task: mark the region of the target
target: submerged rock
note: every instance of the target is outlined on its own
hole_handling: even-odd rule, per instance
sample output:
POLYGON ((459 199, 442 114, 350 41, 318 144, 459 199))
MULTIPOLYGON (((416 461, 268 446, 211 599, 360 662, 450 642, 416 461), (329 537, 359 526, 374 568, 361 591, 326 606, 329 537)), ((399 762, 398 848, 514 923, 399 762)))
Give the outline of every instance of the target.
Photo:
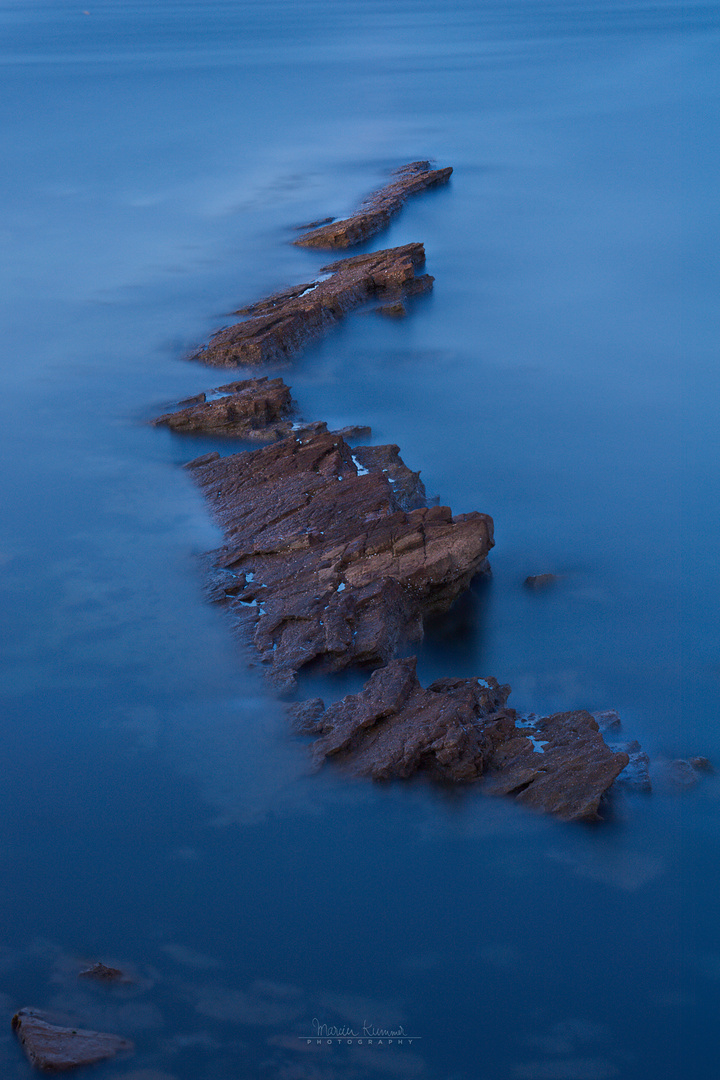
MULTIPOLYGON (((163 415, 150 422, 156 426, 166 426, 179 433, 218 435, 267 442, 286 438, 293 434, 297 437, 308 437, 314 434, 327 433, 327 423, 292 421, 294 407, 289 388, 281 378, 270 380, 265 377, 231 383, 211 391, 209 401, 204 393, 183 403, 184 408, 163 415)), ((333 433, 348 439, 370 438, 371 428, 364 425, 352 425, 333 433)), ((190 461, 186 466, 192 468, 220 457, 218 452, 190 461)))
POLYGON ((49 1022, 46 1014, 39 1010, 24 1008, 12 1017, 12 1027, 20 1041, 31 1064, 40 1069, 48 1071, 66 1071, 80 1066, 93 1064, 112 1057, 122 1051, 130 1051, 134 1049, 133 1043, 113 1034, 59 1026, 49 1022))
POLYGON ((387 227, 392 216, 399 211, 407 198, 430 187, 446 183, 453 172, 451 167, 432 170, 428 161, 417 161, 404 166, 393 173, 394 179, 390 184, 369 196, 354 215, 346 219, 324 223, 301 236, 294 243, 301 246, 324 248, 345 248, 361 242, 387 227))
POLYGON ((699 782, 702 773, 710 773, 714 771, 708 759, 703 757, 697 758, 689 759, 676 759, 669 761, 661 761, 656 763, 656 770, 660 778, 676 790, 693 787, 699 782))
POLYGON ((558 580, 557 575, 550 573, 527 576, 523 584, 529 589, 538 590, 545 588, 553 584, 558 580))
POLYGON ((593 711, 591 714, 597 722, 600 730, 604 735, 607 733, 615 733, 621 730, 622 726, 622 722, 618 713, 614 710, 601 710, 599 711, 593 711))
POLYGON ((122 970, 108 966, 101 962, 97 962, 89 968, 82 970, 78 973, 78 977, 87 978, 107 982, 130 981, 122 970))
POLYGON ((353 664, 383 664, 393 656, 400 640, 421 638, 424 616, 446 610, 475 575, 486 568, 486 557, 493 544, 492 518, 479 512, 454 516, 448 507, 425 507, 425 492, 418 475, 404 466, 396 446, 350 448, 342 437, 328 432, 287 439, 262 449, 217 459, 194 468, 192 474, 203 490, 225 532, 226 544, 215 556, 213 598, 228 603, 245 624, 249 617, 254 623, 253 642, 277 679, 287 683, 301 667, 313 661, 325 670, 338 670, 353 664))
POLYGON ((245 320, 219 331, 207 344, 190 357, 211 366, 232 367, 286 359, 312 338, 330 327, 352 310, 373 299, 394 303, 432 288, 433 278, 429 275, 416 276, 416 270, 425 265, 424 245, 416 243, 338 261, 322 269, 325 279, 299 285, 239 310, 236 314, 247 316, 245 320))
POLYGON ((422 771, 453 781, 477 781, 483 776, 488 793, 514 796, 517 801, 567 820, 596 820, 601 798, 628 763, 627 753, 615 753, 606 746, 592 716, 583 710, 523 721, 505 704, 511 688, 499 685, 495 679, 439 679, 423 690, 416 676, 416 659, 412 657, 392 661, 372 674, 364 689, 323 710, 318 699, 292 707, 295 728, 318 736, 311 749, 316 765, 331 757, 353 773, 378 779, 405 778, 422 771))

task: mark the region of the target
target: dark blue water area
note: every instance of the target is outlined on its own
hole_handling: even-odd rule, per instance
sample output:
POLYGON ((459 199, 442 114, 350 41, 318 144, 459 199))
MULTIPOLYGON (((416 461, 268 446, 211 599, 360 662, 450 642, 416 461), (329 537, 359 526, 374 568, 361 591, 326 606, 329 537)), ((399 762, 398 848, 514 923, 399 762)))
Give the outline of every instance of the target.
MULTIPOLYGON (((96 1067, 95 1075, 128 1080, 344 1080, 380 1076, 446 1080, 653 1080, 714 1076, 719 974, 717 779, 678 793, 661 778, 661 761, 701 753, 719 764, 718 517, 718 16, 716 4, 342 0, 53 4, 0 0, 0 111, 3 134, 0 286, 3 293, 0 558, 2 731, 0 949, 0 1059, 4 1076, 31 1076, 8 1021, 25 1005, 135 1040, 135 1055, 96 1067), (281 368, 304 418, 373 426, 373 441, 395 443, 441 504, 493 514, 492 577, 476 581, 450 614, 432 622, 418 651, 420 677, 491 675, 511 685, 518 710, 615 709, 658 764, 652 796, 617 792, 605 822, 593 827, 564 826, 483 794, 419 782, 381 786, 309 769, 307 752, 238 629, 204 599, 202 555, 222 540, 182 463, 228 442, 180 438, 146 423, 170 404, 231 378, 183 359, 241 304, 314 277, 331 257, 290 245, 298 224, 348 212, 396 166, 425 156, 456 168, 451 183, 411 202, 372 248, 422 240, 435 286, 398 322, 360 311, 281 368), (109 987, 77 980, 79 966, 99 960, 126 968, 134 981, 109 987), (359 1043, 364 1024, 405 1033, 405 1042, 359 1043), (316 1042, 316 1024, 358 1031, 352 1042, 316 1042), (559 580, 544 593, 523 589, 525 576, 549 571, 559 580)), ((332 699, 362 683, 353 673, 337 679, 304 676, 297 691, 332 699)))

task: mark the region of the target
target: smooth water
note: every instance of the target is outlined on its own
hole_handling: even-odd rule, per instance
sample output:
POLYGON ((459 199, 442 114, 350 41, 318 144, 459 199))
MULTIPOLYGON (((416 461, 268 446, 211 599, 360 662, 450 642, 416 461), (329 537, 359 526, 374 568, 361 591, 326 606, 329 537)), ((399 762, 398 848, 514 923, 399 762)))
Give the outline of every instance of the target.
MULTIPOLYGON (((423 240, 436 289, 398 323, 359 313, 282 370, 306 419, 372 424, 375 442, 394 442, 443 504, 492 513, 497 527, 492 576, 430 630, 420 653, 421 675, 492 675, 511 684, 518 709, 618 708, 627 732, 658 758, 704 754, 720 764, 718 725, 718 279, 720 18, 715 4, 529 0, 158 0, 154 3, 0 0, 3 345, 2 508, 0 531, 3 858, 0 1059, 4 1076, 31 1075, 8 1026, 14 1009, 31 1004, 136 1040, 135 1056, 99 1067, 96 1075, 141 1080, 330 1080, 380 1076, 446 1080, 672 1080, 713 1076, 719 980, 717 781, 710 777, 691 792, 619 797, 612 820, 596 828, 562 826, 473 791, 443 791, 421 782, 383 787, 308 772, 305 745, 290 736, 283 710, 223 617, 203 600, 200 555, 221 539, 181 463, 210 445, 149 428, 145 422, 174 401, 227 379, 182 359, 240 304, 313 276, 331 257, 289 245, 298 223, 349 211, 397 165, 426 156, 456 167, 451 184, 412 201, 373 247, 423 240), (313 1024, 404 1029, 411 1045, 307 1045, 313 1024), (137 982, 115 989, 78 983, 77 963, 101 959, 133 968, 137 982), (550 570, 563 576, 551 592, 527 593, 523 577, 550 570)), ((311 685, 331 700, 347 683, 311 685)))

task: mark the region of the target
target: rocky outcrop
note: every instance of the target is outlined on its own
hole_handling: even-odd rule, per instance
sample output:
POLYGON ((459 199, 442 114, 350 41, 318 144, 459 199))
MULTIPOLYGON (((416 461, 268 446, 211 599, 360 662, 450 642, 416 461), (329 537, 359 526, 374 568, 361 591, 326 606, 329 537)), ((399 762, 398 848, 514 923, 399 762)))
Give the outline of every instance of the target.
MULTIPOLYGON (((289 389, 281 378, 271 379, 263 377, 231 383, 180 403, 183 407, 154 419, 151 423, 156 426, 166 426, 178 433, 203 434, 269 442, 288 437, 293 434, 306 436, 328 432, 325 422, 304 423, 293 419, 294 404, 289 389)), ((367 438, 372 434, 368 426, 349 426, 336 433, 347 439, 367 438)))
POLYGON ((487 773, 488 789, 494 793, 514 795, 517 801, 541 811, 551 813, 565 820, 597 820, 601 798, 628 764, 628 753, 616 751, 607 746, 592 715, 583 709, 540 718, 533 717, 515 722, 521 742, 515 736, 496 751, 487 773))
POLYGON ((289 682, 300 668, 312 662, 327 670, 338 670, 352 664, 382 664, 391 659, 401 641, 419 639, 425 616, 446 610, 476 574, 486 568, 486 557, 493 544, 492 518, 478 512, 453 516, 448 507, 427 507, 420 477, 403 464, 396 446, 351 448, 339 434, 323 433, 286 439, 262 449, 197 463, 191 472, 211 504, 227 538, 225 546, 213 555, 213 598, 228 604, 244 625, 251 619, 254 644, 278 681, 289 682))
POLYGON ((324 224, 306 233, 294 241, 297 245, 327 249, 348 247, 359 243, 387 227, 392 216, 399 211, 407 198, 430 187, 446 183, 452 174, 452 167, 432 170, 428 161, 418 161, 406 165, 393 173, 394 179, 390 184, 369 196, 354 215, 349 218, 324 224))
POLYGON ((628 763, 627 754, 612 752, 605 744, 594 720, 587 712, 570 712, 522 722, 506 703, 511 688, 499 685, 495 679, 439 679, 423 690, 417 678, 415 657, 396 660, 374 672, 362 692, 348 696, 325 710, 319 698, 290 708, 295 730, 318 736, 311 749, 316 766, 331 758, 353 773, 378 779, 405 778, 421 771, 454 781, 476 781, 483 777, 487 793, 511 795, 524 804, 567 820, 597 820, 601 798, 628 763))
POLYGON ((247 439, 285 437, 292 431, 291 411, 292 407, 291 392, 281 378, 269 379, 265 377, 227 384, 182 403, 185 407, 156 418, 152 423, 157 426, 166 426, 177 432, 225 435, 247 439))
POLYGON ((118 1052, 134 1050, 133 1044, 117 1035, 54 1025, 49 1021, 46 1014, 38 1010, 26 1008, 16 1013, 12 1020, 12 1027, 20 1041, 31 1064, 45 1071, 66 1071, 81 1066, 94 1064, 115 1056, 118 1052))
POLYGON ((423 244, 409 244, 404 246, 342 260, 321 269, 324 278, 292 288, 235 312, 246 319, 220 331, 191 358, 212 366, 230 367, 285 360, 312 338, 326 330, 352 310, 372 300, 394 303, 432 288, 433 277, 415 274, 425 263, 423 244))

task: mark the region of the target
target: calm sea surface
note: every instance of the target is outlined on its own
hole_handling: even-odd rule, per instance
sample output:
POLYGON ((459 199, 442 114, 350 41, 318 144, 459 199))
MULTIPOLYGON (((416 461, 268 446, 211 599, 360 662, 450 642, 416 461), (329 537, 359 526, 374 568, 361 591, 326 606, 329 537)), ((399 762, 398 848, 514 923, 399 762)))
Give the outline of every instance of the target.
MULTIPOLYGON (((216 444, 150 429, 145 422, 170 404, 226 379, 182 358, 243 303, 313 276, 329 256, 289 245, 298 223, 348 212, 396 166, 425 156, 456 168, 450 185, 413 201, 371 248, 423 240, 436 288, 399 323, 359 313, 281 370, 306 418, 372 425, 374 442, 394 442, 444 505, 492 513, 497 527, 492 576, 430 630, 420 653, 421 677, 491 675, 511 684, 517 709, 613 708, 656 760, 702 753, 720 765, 720 578, 719 327, 720 15, 716 4, 598 0, 76 0, 0 0, 2 393, 0 557, 2 730, 0 948, 0 1071, 21 1080, 31 1074, 8 1025, 14 1009, 30 1004, 135 1040, 135 1057, 101 1066, 96 1076, 140 1080, 391 1080, 695 1080, 716 1075, 720 968, 718 780, 679 795, 659 782, 653 796, 624 795, 602 827, 562 826, 471 790, 445 792, 421 782, 383 787, 307 771, 306 746, 290 736, 283 709, 218 610, 205 604, 198 556, 221 540, 181 463, 216 444), (406 1031, 404 1044, 307 1045, 314 1023, 406 1031), (136 983, 115 989, 78 984, 77 964, 101 959, 134 970, 136 983), (548 571, 563 575, 554 590, 533 595, 521 587, 525 575, 548 571)), ((304 686, 329 701, 357 683, 351 679, 304 686)))

